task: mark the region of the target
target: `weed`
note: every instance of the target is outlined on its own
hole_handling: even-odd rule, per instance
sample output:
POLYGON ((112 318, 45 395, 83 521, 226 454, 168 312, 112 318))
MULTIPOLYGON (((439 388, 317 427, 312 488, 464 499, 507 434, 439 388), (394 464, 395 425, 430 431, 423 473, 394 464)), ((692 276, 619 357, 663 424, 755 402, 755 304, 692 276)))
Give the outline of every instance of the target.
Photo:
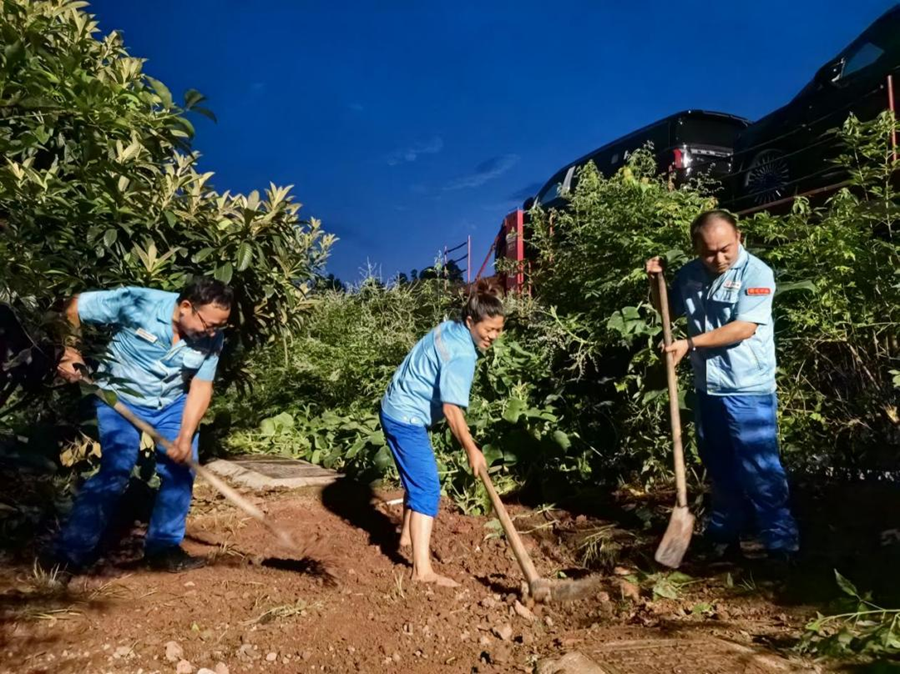
POLYGON ((650 574, 640 571, 624 577, 638 587, 651 590, 654 599, 665 598, 674 600, 678 599, 684 587, 701 582, 701 581, 678 571, 654 573, 650 574))
POLYGON ((858 654, 874 656, 896 656, 900 651, 900 609, 886 609, 874 603, 870 593, 860 593, 852 582, 835 570, 836 582, 844 596, 840 603, 844 611, 829 616, 817 613, 816 618, 807 623, 797 648, 802 653, 833 656, 844 656, 858 654))
POLYGON ((394 582, 394 586, 389 597, 394 601, 406 600, 406 596, 404 588, 404 573, 401 571, 395 571, 393 575, 394 582))
POLYGON ((32 567, 31 572, 27 577, 19 580, 31 588, 33 593, 40 595, 53 595, 65 592, 68 584, 65 572, 60 565, 54 565, 48 568, 44 568, 36 559, 32 567))
POLYGON ((586 568, 595 568, 610 569, 616 565, 622 546, 616 539, 616 533, 614 525, 606 525, 595 528, 585 535, 578 544, 581 564, 586 568))
POLYGON ((275 621, 297 616, 305 617, 309 611, 320 610, 323 605, 319 602, 308 603, 304 600, 299 600, 293 604, 276 606, 264 612, 255 618, 241 623, 245 625, 266 624, 275 621))

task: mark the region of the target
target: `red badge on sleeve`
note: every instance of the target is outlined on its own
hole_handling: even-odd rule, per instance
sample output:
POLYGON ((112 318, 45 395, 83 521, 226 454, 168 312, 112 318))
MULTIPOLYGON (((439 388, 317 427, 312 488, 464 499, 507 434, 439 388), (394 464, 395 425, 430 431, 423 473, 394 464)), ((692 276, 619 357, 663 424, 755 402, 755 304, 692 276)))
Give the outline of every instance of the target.
POLYGON ((755 288, 747 288, 746 292, 748 296, 749 295, 754 296, 767 295, 771 294, 771 289, 767 287, 757 287, 755 288))

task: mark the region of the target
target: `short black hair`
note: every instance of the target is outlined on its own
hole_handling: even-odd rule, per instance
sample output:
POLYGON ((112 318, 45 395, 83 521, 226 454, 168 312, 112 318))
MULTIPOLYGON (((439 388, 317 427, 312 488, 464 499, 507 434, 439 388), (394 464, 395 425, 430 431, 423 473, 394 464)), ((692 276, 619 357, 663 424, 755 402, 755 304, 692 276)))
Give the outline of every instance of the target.
POLYGON ((738 231, 738 224, 734 215, 727 211, 719 209, 715 209, 706 211, 697 216, 691 224, 690 229, 690 234, 692 243, 696 243, 700 233, 716 221, 724 221, 731 225, 735 231, 738 231))
POLYGON ((196 306, 214 305, 224 309, 232 310, 234 302, 234 292, 232 288, 219 280, 207 277, 200 276, 194 278, 183 288, 178 297, 178 302, 187 301, 196 306))
POLYGON ((463 324, 469 317, 476 324, 490 317, 505 316, 505 308, 498 288, 486 279, 480 279, 473 287, 462 310, 460 319, 463 324))

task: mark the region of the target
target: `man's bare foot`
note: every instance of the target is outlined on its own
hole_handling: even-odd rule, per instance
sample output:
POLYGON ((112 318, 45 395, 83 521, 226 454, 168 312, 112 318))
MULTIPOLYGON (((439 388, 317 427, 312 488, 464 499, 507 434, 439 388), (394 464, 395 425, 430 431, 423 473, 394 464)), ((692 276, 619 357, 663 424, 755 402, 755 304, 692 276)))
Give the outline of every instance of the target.
POLYGON ((448 577, 432 572, 428 574, 413 575, 412 580, 416 582, 427 583, 432 583, 440 587, 454 588, 459 587, 459 583, 448 577))

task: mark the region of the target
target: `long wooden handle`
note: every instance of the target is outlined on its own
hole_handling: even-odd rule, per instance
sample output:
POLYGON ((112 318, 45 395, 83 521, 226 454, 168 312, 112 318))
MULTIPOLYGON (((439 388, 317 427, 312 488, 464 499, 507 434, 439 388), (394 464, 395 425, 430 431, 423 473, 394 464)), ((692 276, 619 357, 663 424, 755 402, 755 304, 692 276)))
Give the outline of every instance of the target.
MULTIPOLYGON (((677 495, 677 506, 682 507, 687 507, 686 473, 682 440, 682 433, 676 371, 673 354, 667 351, 666 356, 667 379, 669 398, 671 431, 673 443, 674 465, 677 495)), ((660 307, 662 318, 664 341, 666 348, 673 343, 666 281, 663 273, 657 273, 660 307)))
POLYGON ((479 471, 479 475, 488 493, 493 507, 500 521, 514 554, 527 581, 531 585, 540 578, 527 552, 517 531, 491 481, 486 469, 479 471))
MULTIPOLYGON (((205 468, 191 458, 187 458, 185 464, 208 482, 227 499, 247 514, 260 522, 287 547, 295 549, 300 549, 287 532, 273 525, 261 510, 248 501, 235 490, 209 470, 205 468)), ((147 434, 156 443, 160 445, 168 452, 172 447, 172 443, 164 437, 150 424, 135 414, 119 400, 111 404, 107 398, 108 394, 101 389, 97 388, 94 394, 106 404, 111 406, 124 418, 141 431, 147 434)), ((86 384, 94 384, 86 377, 82 377, 86 384)))

